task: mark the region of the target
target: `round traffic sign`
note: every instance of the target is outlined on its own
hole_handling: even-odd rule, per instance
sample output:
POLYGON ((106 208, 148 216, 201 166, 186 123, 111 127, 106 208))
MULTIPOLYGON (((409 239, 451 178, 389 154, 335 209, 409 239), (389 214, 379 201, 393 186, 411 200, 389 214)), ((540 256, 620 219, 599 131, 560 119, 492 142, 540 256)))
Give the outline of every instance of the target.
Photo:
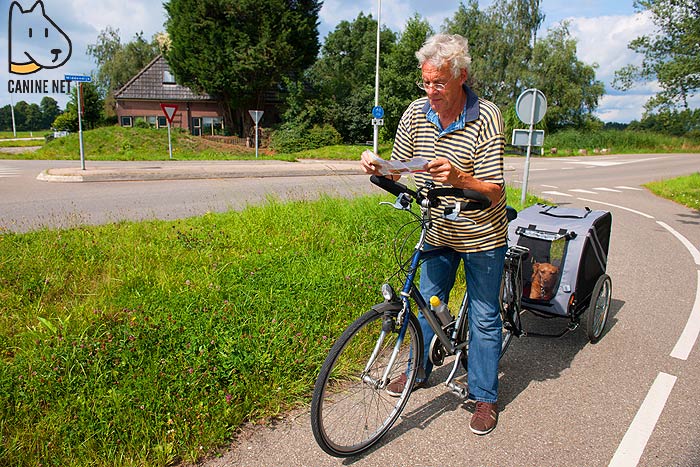
POLYGON ((522 122, 526 124, 535 124, 540 122, 544 116, 547 110, 547 101, 545 95, 539 90, 532 88, 524 91, 518 98, 516 102, 516 111, 517 115, 522 122))
POLYGON ((372 116, 376 119, 382 119, 384 116, 384 109, 380 106, 374 106, 372 110, 372 116))

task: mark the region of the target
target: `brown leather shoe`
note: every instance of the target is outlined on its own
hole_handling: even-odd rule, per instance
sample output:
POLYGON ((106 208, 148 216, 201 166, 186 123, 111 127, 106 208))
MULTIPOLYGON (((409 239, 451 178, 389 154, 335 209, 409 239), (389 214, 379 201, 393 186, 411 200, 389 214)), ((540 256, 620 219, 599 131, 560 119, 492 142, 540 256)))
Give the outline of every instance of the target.
POLYGON ((470 428, 472 432, 478 435, 484 435, 490 433, 497 426, 498 415, 497 404, 478 401, 476 403, 476 408, 470 423, 470 428))

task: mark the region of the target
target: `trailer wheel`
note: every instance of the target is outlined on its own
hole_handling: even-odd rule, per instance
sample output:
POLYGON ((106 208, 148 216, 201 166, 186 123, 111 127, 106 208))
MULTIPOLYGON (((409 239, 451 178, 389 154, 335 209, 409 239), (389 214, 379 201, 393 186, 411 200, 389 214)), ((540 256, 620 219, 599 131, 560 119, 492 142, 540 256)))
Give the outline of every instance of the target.
POLYGON ((586 324, 587 322, 587 335, 590 342, 594 343, 599 340, 604 330, 608 315, 612 296, 612 282, 610 277, 606 274, 602 274, 598 279, 594 287, 587 313, 586 324))

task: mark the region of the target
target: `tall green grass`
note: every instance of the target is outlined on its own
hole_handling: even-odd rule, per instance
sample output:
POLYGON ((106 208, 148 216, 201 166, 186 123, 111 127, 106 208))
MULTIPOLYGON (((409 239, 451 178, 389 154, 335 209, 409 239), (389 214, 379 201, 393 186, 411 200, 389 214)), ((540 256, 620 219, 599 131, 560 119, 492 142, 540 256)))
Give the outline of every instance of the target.
POLYGON ((128 222, 63 230, 43 230, 24 234, 0 233, 0 466, 164 466, 179 460, 194 462, 229 440, 244 421, 268 418, 307 401, 317 373, 333 341, 350 322, 379 300, 378 287, 396 271, 392 243, 396 231, 411 217, 377 203, 387 197, 373 196, 349 200, 328 199, 283 203, 270 199, 265 206, 177 221, 128 222))
POLYGON ((214 214, 187 221, 128 223, 54 231, 0 235, 0 350, 0 464, 13 466, 164 465, 178 459, 194 461, 229 438, 242 422, 275 415, 305 400, 334 336, 378 298, 377 288, 394 267, 388 241, 405 217, 378 205, 378 197, 344 201, 325 199, 317 202, 271 203, 238 213, 214 214))
POLYGON ((690 138, 670 136, 652 132, 620 130, 563 130, 545 136, 545 153, 551 152, 551 148, 557 148, 557 155, 577 155, 580 149, 585 149, 591 154, 598 150, 606 149, 613 153, 648 153, 671 152, 700 152, 700 141, 690 138))

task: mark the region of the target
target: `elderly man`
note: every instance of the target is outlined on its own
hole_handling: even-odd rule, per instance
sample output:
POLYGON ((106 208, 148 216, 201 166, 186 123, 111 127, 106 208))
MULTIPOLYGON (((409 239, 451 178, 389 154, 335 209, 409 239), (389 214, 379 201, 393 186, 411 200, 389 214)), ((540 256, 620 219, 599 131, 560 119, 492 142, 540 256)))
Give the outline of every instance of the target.
MULTIPOLYGON (((472 432, 481 435, 491 432, 497 424, 498 368, 502 337, 499 298, 500 284, 506 248, 507 223, 505 215, 506 202, 503 169, 504 136, 502 115, 496 105, 477 96, 466 84, 471 60, 466 39, 458 35, 439 34, 429 38, 416 54, 423 79, 416 84, 428 95, 411 103, 400 119, 391 159, 404 160, 414 157, 429 159, 426 172, 416 174, 416 183, 420 186, 431 179, 438 186, 449 186, 481 192, 491 200, 491 206, 483 211, 461 213, 462 218, 453 221, 440 217, 435 221, 427 240, 428 248, 449 247, 444 254, 432 257, 423 263, 420 274, 420 291, 426 299, 434 295, 447 303, 459 265, 463 260, 468 292, 469 322, 468 383, 469 397, 477 402, 470 424, 472 432)), ((424 386, 432 369, 428 356, 429 344, 434 334, 422 314, 419 318, 425 342, 424 367, 425 379, 417 380, 416 387, 424 386)), ((365 173, 379 175, 379 170, 372 162, 372 153, 366 150, 362 155, 361 166, 365 173)), ((405 375, 390 384, 386 391, 393 395, 400 395, 406 383, 405 375)))

